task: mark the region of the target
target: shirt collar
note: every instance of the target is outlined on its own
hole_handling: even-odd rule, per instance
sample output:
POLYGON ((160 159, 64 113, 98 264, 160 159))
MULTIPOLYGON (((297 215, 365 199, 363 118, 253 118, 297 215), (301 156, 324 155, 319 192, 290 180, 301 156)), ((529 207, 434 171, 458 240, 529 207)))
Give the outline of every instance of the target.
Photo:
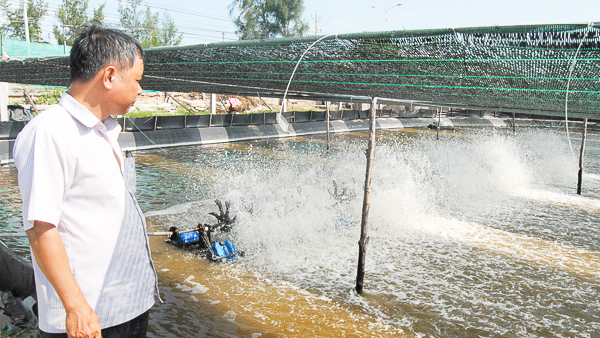
POLYGON ((65 92, 58 103, 63 107, 78 121, 85 126, 91 129, 96 128, 105 129, 108 134, 116 138, 120 131, 120 126, 116 120, 111 116, 108 117, 102 121, 99 121, 98 118, 85 107, 71 96, 68 92, 65 92), (98 124, 103 124, 105 128, 103 128, 98 124))
POLYGON ((110 116, 101 122, 106 126, 107 133, 112 137, 112 138, 117 139, 120 133, 121 129, 121 127, 117 120, 111 116, 110 116))

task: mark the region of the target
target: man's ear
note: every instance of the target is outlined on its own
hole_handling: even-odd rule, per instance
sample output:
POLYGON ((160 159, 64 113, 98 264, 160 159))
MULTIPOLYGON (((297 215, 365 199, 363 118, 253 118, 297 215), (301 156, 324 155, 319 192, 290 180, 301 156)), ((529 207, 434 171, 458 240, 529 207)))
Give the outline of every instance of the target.
POLYGON ((103 74, 102 78, 104 87, 107 89, 111 89, 113 84, 113 81, 117 75, 117 70, 114 66, 111 65, 107 66, 103 69, 103 74))

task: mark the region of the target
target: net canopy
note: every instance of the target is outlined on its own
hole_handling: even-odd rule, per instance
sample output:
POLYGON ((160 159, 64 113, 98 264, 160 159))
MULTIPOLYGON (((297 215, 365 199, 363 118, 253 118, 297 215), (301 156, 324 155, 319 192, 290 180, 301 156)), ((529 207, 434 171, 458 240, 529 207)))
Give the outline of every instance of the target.
MULTIPOLYGON (((566 107, 570 117, 600 118, 600 24, 563 24, 555 25, 502 26, 366 33, 232 42, 146 49, 145 73, 142 85, 145 90, 216 93, 234 95, 282 97, 297 65, 296 71, 289 87, 289 97, 347 100, 374 97, 394 99, 444 106, 478 108, 546 115, 564 116, 566 107)), ((68 58, 39 58, 0 63, 0 81, 30 84, 67 86, 69 81, 68 58)))

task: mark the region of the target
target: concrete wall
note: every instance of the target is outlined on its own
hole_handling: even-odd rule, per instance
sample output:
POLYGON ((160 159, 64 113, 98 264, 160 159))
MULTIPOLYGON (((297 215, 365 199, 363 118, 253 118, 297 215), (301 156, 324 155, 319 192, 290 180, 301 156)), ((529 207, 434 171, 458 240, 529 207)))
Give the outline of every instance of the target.
MULTIPOLYGON (((324 114, 320 112, 288 112, 283 115, 292 123, 289 132, 284 132, 276 122, 275 113, 243 115, 233 115, 229 114, 164 117, 156 117, 133 119, 118 119, 124 131, 119 135, 119 142, 124 150, 147 149, 151 148, 220 143, 271 138, 291 137, 326 133, 327 127, 324 114)), ((377 122, 377 129, 429 128, 437 126, 438 119, 427 117, 398 117, 391 111, 379 111, 377 122)), ((368 131, 369 127, 366 111, 331 111, 330 132, 368 131)), ((505 119, 489 117, 461 117, 449 118, 441 118, 441 129, 462 128, 512 128, 512 119, 505 119)), ((14 139, 23 126, 24 122, 2 122, 0 126, 0 164, 12 163, 12 150, 14 139)), ((529 120, 516 120, 516 126, 521 128, 536 127, 547 127, 564 128, 564 121, 545 121, 529 120)), ((597 130, 600 124, 589 124, 589 130, 597 130)))
MULTIPOLYGON (((144 131, 143 125, 138 126, 142 132, 129 132, 121 133, 119 140, 121 147, 125 150, 147 149, 152 148, 204 144, 221 143, 271 138, 292 137, 327 133, 327 123, 322 120, 322 114, 313 114, 309 112, 289 112, 285 114, 288 119, 297 122, 292 124, 288 133, 284 132, 277 123, 272 119, 270 124, 250 125, 235 125, 236 114, 229 119, 226 115, 221 115, 222 120, 208 128, 195 128, 151 130, 144 131)), ((337 114, 337 118, 330 121, 330 129, 331 133, 357 131, 366 131, 370 128, 368 120, 356 118, 360 114, 346 112, 337 114)), ((384 117, 377 119, 377 129, 392 129, 415 128, 424 129, 430 127, 438 119, 424 118, 406 118, 384 117)), ((473 128, 478 127, 489 128, 510 126, 509 121, 488 118, 478 119, 471 118, 453 119, 443 118, 442 127, 452 127, 456 126, 473 128)), ((146 124, 152 124, 151 120, 146 124)))

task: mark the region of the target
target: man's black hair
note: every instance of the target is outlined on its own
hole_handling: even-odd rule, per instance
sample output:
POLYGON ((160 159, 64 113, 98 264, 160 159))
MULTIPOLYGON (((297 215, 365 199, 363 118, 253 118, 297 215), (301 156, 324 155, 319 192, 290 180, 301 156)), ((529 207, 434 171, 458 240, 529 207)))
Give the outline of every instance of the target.
POLYGON ((70 53, 70 62, 71 82, 76 81, 86 82, 90 80, 104 67, 110 64, 114 65, 120 70, 132 68, 138 57, 144 58, 143 47, 136 40, 122 31, 105 27, 97 21, 92 21, 86 25, 83 31, 75 40, 70 53))

